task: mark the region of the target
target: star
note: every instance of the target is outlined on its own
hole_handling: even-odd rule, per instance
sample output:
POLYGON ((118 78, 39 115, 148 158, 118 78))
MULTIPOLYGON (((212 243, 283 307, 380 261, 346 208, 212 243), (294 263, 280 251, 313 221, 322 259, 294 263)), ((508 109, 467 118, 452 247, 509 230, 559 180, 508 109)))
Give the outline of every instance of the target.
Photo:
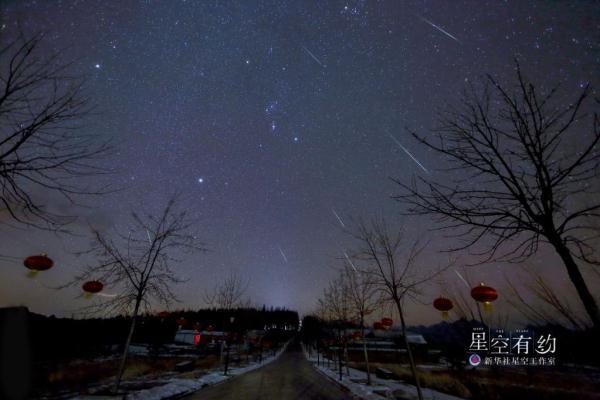
POLYGON ((274 114, 277 110, 278 106, 278 100, 271 100, 273 101, 269 101, 265 107, 265 113, 266 115, 270 115, 274 114))
MULTIPOLYGON (((509 13, 500 1, 465 10, 451 5, 414 5, 396 14, 394 7, 381 9, 364 1, 321 2, 314 11, 287 1, 278 8, 262 0, 247 9, 191 1, 142 3, 122 10, 103 1, 93 5, 73 0, 63 0, 48 8, 33 0, 21 0, 1 9, 6 18, 0 18, 0 37, 35 36, 38 30, 46 33, 38 53, 42 62, 52 49, 69 48, 63 61, 76 60, 64 75, 88 77, 84 91, 94 109, 80 134, 100 143, 108 141, 117 145, 97 164, 114 172, 97 181, 101 187, 128 187, 102 196, 86 196, 81 202, 94 209, 93 222, 128 228, 129 209, 138 207, 137 197, 144 196, 144 209, 160 212, 166 195, 182 192, 181 205, 194 218, 208 216, 206 229, 198 226, 198 240, 214 250, 198 256, 204 264, 219 266, 208 280, 202 270, 187 270, 197 259, 175 250, 173 257, 182 259, 181 275, 201 292, 224 279, 231 267, 252 280, 246 295, 258 304, 299 307, 301 312, 310 312, 332 274, 321 266, 332 257, 348 261, 357 249, 351 245, 341 253, 338 243, 346 244, 345 229, 351 230, 350 220, 377 217, 396 225, 396 216, 406 210, 388 199, 403 192, 388 176, 410 185, 413 179, 443 179, 448 160, 415 140, 411 131, 429 138, 429 128, 437 125, 436 115, 463 103, 455 93, 472 87, 479 93, 478 81, 488 73, 511 88, 515 78, 513 60, 518 58, 525 77, 547 90, 559 84, 556 107, 593 82, 597 55, 594 50, 595 7, 583 2, 576 7, 542 5, 525 1, 509 13)), ((46 302, 33 291, 11 291, 9 301, 26 304, 36 311, 63 314, 72 300, 69 291, 56 291, 57 302, 46 302)), ((33 251, 27 229, 13 238, 0 226, 0 255, 33 251), (11 249, 8 239, 17 241, 16 249, 11 249)), ((71 264, 69 242, 38 231, 39 247, 71 264)), ((414 217, 405 227, 406 235, 427 234, 437 226, 435 219, 414 217)), ((434 233, 436 245, 423 251, 437 265, 436 252, 457 243, 434 233)), ((197 295, 184 284, 180 293, 182 310, 197 303, 197 295)), ((10 288, 23 277, 0 267, 0 283, 10 288)), ((567 177, 564 182, 582 191, 594 184, 567 177)), ((55 268, 57 281, 70 281, 72 270, 55 268)), ((76 223, 72 228, 77 236, 90 234, 86 226, 76 223)), ((579 142, 561 149, 566 155, 579 149, 579 142)), ((574 131, 572 137, 587 142, 588 133, 574 131)), ((72 180, 86 188, 92 181, 84 177, 72 180)), ((574 205, 569 203, 563 214, 574 215, 574 205)), ((427 316, 420 316, 409 323, 427 322, 427 316)), ((468 176, 461 170, 455 170, 457 180, 468 176)), ((557 278, 548 275, 551 284, 561 285, 557 278)), ((574 203, 589 201, 583 193, 574 203)), ((431 310, 431 320, 437 323, 438 315, 431 310)), ((80 207, 84 221, 89 212, 80 207)), ((480 278, 490 280, 482 268, 480 278)), ((490 102, 491 112, 500 106, 490 102)))

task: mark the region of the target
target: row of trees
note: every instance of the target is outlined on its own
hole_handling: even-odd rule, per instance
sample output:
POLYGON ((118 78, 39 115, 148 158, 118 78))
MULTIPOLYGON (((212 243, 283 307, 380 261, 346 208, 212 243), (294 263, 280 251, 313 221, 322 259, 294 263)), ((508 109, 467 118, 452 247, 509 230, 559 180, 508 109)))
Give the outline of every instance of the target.
MULTIPOLYGON (((9 226, 16 225, 62 233, 69 233, 69 224, 76 220, 77 216, 58 213, 48 204, 48 199, 60 196, 73 206, 84 196, 105 194, 109 189, 88 183, 110 171, 100 165, 100 161, 111 153, 110 143, 87 133, 81 125, 92 109, 83 91, 84 78, 70 75, 71 63, 64 60, 64 54, 59 52, 50 54, 42 47, 43 35, 39 34, 29 38, 19 35, 0 48, 0 210, 2 223, 9 226)), ((130 344, 140 312, 149 309, 152 303, 160 303, 166 306, 177 299, 171 285, 183 282, 173 270, 184 254, 205 251, 194 230, 198 226, 174 195, 160 212, 143 214, 135 212, 131 214, 131 222, 125 232, 105 232, 92 227, 90 248, 80 254, 91 261, 81 273, 63 287, 78 285, 87 280, 96 280, 117 289, 117 295, 89 307, 89 311, 100 310, 107 312, 132 312, 130 326, 118 375, 116 387, 120 384, 130 344)), ((237 299, 229 299, 231 304, 237 299)))
MULTIPOLYGON (((77 358, 93 358, 112 355, 115 347, 122 347, 130 325, 130 317, 123 315, 79 319, 50 317, 26 312, 29 330, 28 342, 36 363, 58 363, 77 358)), ((298 325, 298 312, 283 309, 253 308, 244 308, 229 310, 220 309, 174 310, 167 315, 155 312, 139 314, 134 337, 134 343, 149 343, 151 348, 160 348, 163 344, 172 342, 179 327, 183 325, 184 329, 198 328, 204 330, 224 331, 229 328, 229 317, 235 316, 235 331, 240 332, 263 329, 265 325, 279 327, 282 331, 285 326, 294 327, 298 325)))
MULTIPOLYGON (((394 229, 388 226, 384 220, 374 220, 368 223, 360 221, 354 224, 354 228, 348 230, 355 243, 354 251, 342 260, 342 265, 337 276, 324 291, 323 295, 318 301, 318 315, 325 320, 336 321, 341 326, 350 322, 358 324, 364 338, 365 334, 365 324, 367 317, 387 304, 391 304, 399 317, 402 334, 413 376, 419 396, 421 396, 421 389, 412 350, 408 341, 406 315, 405 307, 408 300, 414 299, 419 295, 421 285, 433 279, 452 264, 449 264, 425 270, 419 263, 419 258, 428 243, 417 240, 411 241, 406 238, 401 229, 394 229)), ((367 383, 371 383, 370 371, 366 341, 363 340, 363 351, 366 363, 367 375, 367 383)))
MULTIPOLYGON (((550 265, 539 272, 530 272, 531 283, 525 285, 535 297, 574 327, 600 329, 600 312, 592 289, 600 264, 597 255, 600 209, 598 190, 600 171, 600 121, 597 110, 599 98, 589 101, 591 90, 588 85, 571 102, 557 97, 557 87, 540 90, 525 78, 517 62, 515 87, 503 85, 489 74, 480 86, 469 86, 459 101, 440 115, 437 128, 429 135, 412 134, 415 140, 450 164, 443 173, 420 176, 408 182, 395 179, 401 190, 394 198, 403 205, 403 215, 429 216, 458 243, 449 252, 459 253, 467 251, 479 259, 470 265, 480 265, 493 262, 523 263, 542 250, 553 251, 562 264, 587 314, 587 318, 573 314, 567 303, 547 282, 546 277, 553 273, 550 265)), ((423 246, 417 241, 404 240, 399 233, 391 231, 381 221, 367 225, 360 222, 351 233, 360 245, 351 260, 348 256, 338 278, 329 285, 319 303, 324 316, 332 320, 355 321, 364 327, 364 311, 382 302, 394 303, 406 340, 405 301, 418 295, 418 287, 446 268, 437 269, 428 273, 416 263, 423 246)), ((557 321, 553 317, 531 305, 509 279, 512 294, 510 303, 532 321, 557 321)), ((406 343, 409 358, 419 397, 422 396, 410 346, 406 343)), ((461 313, 473 313, 468 303, 462 299, 461 313)))
MULTIPOLYGON (((480 86, 470 86, 456 104, 441 114, 437 126, 429 136, 412 133, 415 140, 449 164, 444 173, 420 176, 410 181, 396 180, 401 192, 395 197, 403 206, 403 213, 415 216, 430 216, 457 241, 451 251, 470 250, 481 257, 476 264, 496 261, 523 262, 543 249, 553 251, 562 264, 587 314, 586 321, 578 317, 577 325, 600 328, 600 312, 590 284, 589 274, 597 274, 600 262, 596 253, 600 212, 598 181, 600 174, 600 122, 597 111, 598 98, 590 100, 591 89, 588 85, 571 101, 559 97, 557 88, 538 89, 524 77, 517 64, 515 86, 501 84, 489 75, 480 86)), ((19 36, 0 49, 0 204, 3 223, 64 232, 75 217, 57 213, 42 200, 58 194, 73 204, 79 196, 106 193, 106 188, 87 186, 88 178, 106 173, 97 160, 109 153, 110 145, 84 132, 79 123, 89 112, 89 104, 82 91, 82 79, 69 75, 69 63, 63 62, 61 54, 45 55, 40 46, 43 35, 30 38, 19 36)), ((140 309, 154 300, 165 303, 175 298, 170 286, 180 281, 173 268, 182 252, 203 251, 188 216, 172 198, 161 213, 150 215, 132 215, 132 228, 117 235, 108 235, 93 229, 93 246, 87 254, 101 261, 88 267, 75 281, 92 277, 123 288, 122 292, 108 302, 108 307, 132 309, 133 313, 129 341, 140 309)), ((365 281, 377 294, 377 300, 394 304, 404 327, 404 302, 415 294, 419 285, 432 278, 413 266, 424 245, 403 241, 398 231, 377 222, 370 224, 359 223, 353 234, 359 244, 343 275, 350 294, 354 285, 361 291, 365 281)), ((331 304, 339 294, 331 290, 322 300, 331 304)), ((367 305, 358 314, 363 323, 367 305)), ((234 295, 223 303, 239 301, 234 295)), ((216 299, 221 293, 207 295, 216 299)))

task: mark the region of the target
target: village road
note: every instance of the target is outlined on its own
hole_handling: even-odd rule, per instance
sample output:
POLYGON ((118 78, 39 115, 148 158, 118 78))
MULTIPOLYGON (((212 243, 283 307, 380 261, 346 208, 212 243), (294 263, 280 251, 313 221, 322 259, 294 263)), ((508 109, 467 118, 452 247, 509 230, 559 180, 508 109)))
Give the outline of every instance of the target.
POLYGON ((266 399, 270 400, 289 399, 320 399, 325 400, 352 399, 351 394, 343 391, 337 384, 331 381, 315 370, 305 358, 299 345, 293 342, 285 352, 276 361, 256 370, 234 378, 221 384, 203 389, 185 398, 189 400, 238 399, 245 400, 266 399))

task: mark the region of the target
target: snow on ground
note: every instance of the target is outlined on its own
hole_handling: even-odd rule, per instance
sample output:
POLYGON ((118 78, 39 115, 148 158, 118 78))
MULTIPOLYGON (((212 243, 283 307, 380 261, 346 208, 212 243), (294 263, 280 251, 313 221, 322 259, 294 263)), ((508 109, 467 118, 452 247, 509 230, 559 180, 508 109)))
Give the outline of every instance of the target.
MULTIPOLYGON (((227 376, 223 375, 222 367, 211 371, 205 375, 195 379, 183 379, 174 377, 162 380, 161 384, 150 388, 128 393, 126 399, 129 400, 160 400, 173 398, 189 394, 202 388, 220 383, 235 376, 243 374, 259 368, 277 359, 286 349, 289 343, 288 341, 275 355, 264 357, 262 363, 257 362, 253 362, 243 367, 229 367, 227 376)), ((91 396, 81 395, 72 398, 72 400, 85 400, 92 399, 96 400, 103 399, 121 399, 123 396, 91 396)))
POLYGON ((274 355, 264 358, 262 363, 254 362, 246 366, 237 368, 229 368, 227 376, 223 375, 223 370, 216 370, 196 379, 182 379, 174 378, 169 380, 169 383, 151 388, 128 394, 127 400, 156 400, 167 399, 176 396, 180 396, 191 393, 204 387, 213 385, 234 377, 251 371, 259 368, 277 359, 287 348, 288 342, 274 355))
MULTIPOLYGON (((372 386, 366 385, 366 373, 356 369, 343 367, 342 381, 339 380, 339 373, 335 361, 330 361, 331 368, 326 367, 322 355, 320 357, 321 364, 317 366, 317 355, 309 356, 305 347, 304 350, 305 357, 314 365, 312 366, 330 379, 345 387, 353 393, 357 397, 368 400, 381 400, 382 396, 386 398, 395 398, 390 394, 394 393, 398 398, 417 399, 417 394, 416 387, 399 381, 380 379, 371 373, 372 386), (400 397, 401 392, 405 397, 400 397), (349 369, 350 375, 346 374, 349 369)), ((423 398, 429 400, 464 400, 464 399, 426 388, 422 388, 423 398)))

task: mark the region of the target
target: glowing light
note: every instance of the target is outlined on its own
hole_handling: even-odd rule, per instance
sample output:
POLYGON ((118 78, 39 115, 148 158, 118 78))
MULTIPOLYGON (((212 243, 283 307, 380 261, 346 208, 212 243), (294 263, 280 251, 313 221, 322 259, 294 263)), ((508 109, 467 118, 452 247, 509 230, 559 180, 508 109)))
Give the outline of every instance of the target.
POLYGON ((439 26, 435 24, 427 19, 421 16, 420 15, 420 19, 431 26, 444 34, 457 42, 461 43, 460 42, 457 38, 439 26))

